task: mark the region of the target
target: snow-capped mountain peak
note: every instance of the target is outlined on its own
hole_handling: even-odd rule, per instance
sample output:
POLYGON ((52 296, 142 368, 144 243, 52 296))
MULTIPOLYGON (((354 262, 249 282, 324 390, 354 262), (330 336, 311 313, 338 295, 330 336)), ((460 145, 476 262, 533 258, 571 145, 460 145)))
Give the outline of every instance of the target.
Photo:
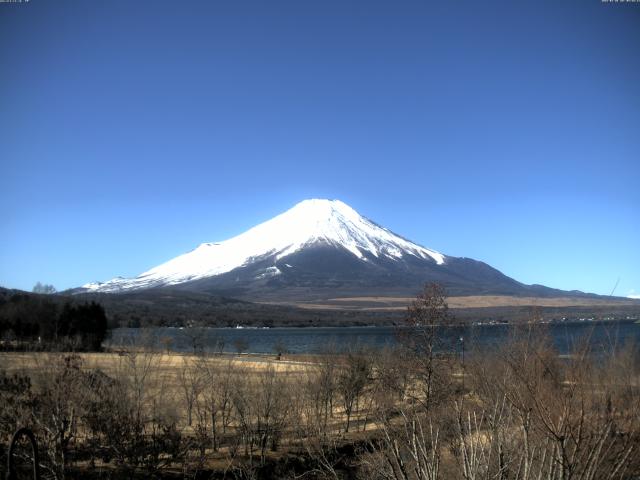
POLYGON ((372 222, 339 200, 311 199, 299 203, 287 211, 228 240, 214 243, 203 243, 193 250, 145 272, 133 279, 117 278, 104 283, 90 283, 83 286, 84 291, 118 292, 161 286, 174 285, 223 274, 258 261, 272 259, 272 266, 264 272, 264 278, 282 274, 275 263, 310 246, 327 245, 346 250, 356 258, 366 262, 369 258, 399 260, 406 257, 414 257, 441 265, 447 261, 444 255, 411 242, 372 222))

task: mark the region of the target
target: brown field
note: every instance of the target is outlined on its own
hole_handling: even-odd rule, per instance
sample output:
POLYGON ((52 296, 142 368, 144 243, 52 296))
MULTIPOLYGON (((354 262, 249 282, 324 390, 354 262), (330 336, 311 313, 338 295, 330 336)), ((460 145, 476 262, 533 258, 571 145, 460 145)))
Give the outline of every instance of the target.
MULTIPOLYGON (((259 372, 271 367, 280 373, 299 373, 307 371, 314 364, 305 357, 305 361, 301 361, 291 356, 283 360, 276 360, 274 355, 239 355, 207 356, 206 361, 213 366, 222 367, 230 362, 249 371, 259 372)), ((69 355, 69 353, 39 352, 0 352, 0 368, 7 372, 35 373, 69 355)), ((100 353, 86 353, 82 352, 74 354, 82 359, 82 367, 86 370, 99 369, 108 375, 117 373, 122 367, 124 354, 110 352, 100 353)), ((176 375, 178 371, 185 363, 194 362, 203 358, 194 355, 171 352, 167 353, 153 352, 155 370, 163 372, 166 379, 176 375)), ((138 355, 145 355, 144 351, 138 355)))
MULTIPOLYGON (((552 298, 534 297, 494 296, 469 296, 447 297, 449 308, 455 309, 505 307, 590 307, 623 306, 635 306, 640 304, 637 300, 617 298, 586 298, 564 297, 552 298)), ((371 297, 352 297, 332 298, 325 300, 318 300, 311 302, 296 302, 291 304, 305 309, 356 310, 388 311, 403 310, 415 299, 408 297, 393 297, 373 296, 371 297)))
MULTIPOLYGON (((249 402, 255 403, 251 408, 267 408, 267 415, 284 415, 288 408, 298 408, 302 395, 301 388, 308 388, 320 366, 320 357, 312 355, 287 355, 278 360, 275 355, 247 354, 225 354, 202 356, 154 350, 130 350, 119 352, 88 353, 30 352, 0 352, 0 373, 28 376, 37 390, 46 389, 53 378, 65 370, 65 360, 72 356, 78 359, 81 370, 86 373, 99 371, 126 384, 129 392, 141 392, 139 407, 148 412, 161 412, 162 416, 174 422, 185 439, 195 443, 206 409, 206 389, 213 387, 201 382, 205 371, 215 372, 222 377, 226 371, 231 374, 233 385, 227 386, 243 393, 249 402), (267 395, 276 394, 287 400, 283 404, 265 405, 265 398, 258 398, 265 383, 275 389, 267 395), (193 396, 191 414, 187 413, 189 395, 193 396), (276 412, 275 408, 286 410, 276 412)), ((376 423, 370 417, 370 401, 350 414, 352 430, 347 436, 343 431, 346 417, 344 409, 336 397, 326 427, 328 432, 339 434, 342 442, 355 441, 365 433, 376 429, 376 423)), ((227 426, 226 436, 219 433, 221 445, 214 451, 207 445, 207 457, 201 467, 219 471, 227 471, 237 455, 238 445, 224 445, 224 440, 242 430, 242 421, 234 417, 227 426)), ((277 450, 268 449, 259 454, 274 461, 293 449, 307 448, 300 442, 286 436, 280 440, 281 447, 277 450)), ((77 438, 87 437, 87 431, 77 431, 77 438)), ((305 418, 308 414, 302 410, 297 412, 298 418, 305 418)), ((335 355, 334 361, 341 363, 344 359, 335 355)), ((253 450, 257 448, 251 439, 253 450)), ((101 468, 112 468, 102 464, 101 468)), ((173 465, 169 470, 175 472, 173 465)))

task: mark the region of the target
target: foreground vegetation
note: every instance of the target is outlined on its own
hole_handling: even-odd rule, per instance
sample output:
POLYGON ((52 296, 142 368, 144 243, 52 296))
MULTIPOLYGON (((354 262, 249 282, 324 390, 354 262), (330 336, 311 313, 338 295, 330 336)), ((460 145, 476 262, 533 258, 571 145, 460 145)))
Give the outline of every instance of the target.
MULTIPOLYGON (((25 425, 34 431, 41 449, 42 478, 319 478, 416 479, 571 479, 636 478, 640 473, 640 362, 636 347, 611 345, 607 350, 590 351, 588 341, 576 344, 571 354, 560 357, 542 327, 531 323, 513 330, 511 340, 491 351, 467 350, 465 359, 439 342, 436 327, 449 320, 445 301, 437 287, 430 287, 411 306, 406 319, 414 328, 400 338, 399 348, 374 351, 364 350, 307 357, 263 358, 217 354, 179 355, 147 349, 105 353, 36 353, 12 352, 0 354, 0 441, 4 458, 11 433, 25 425)), ((28 451, 22 448, 16 458, 28 465, 28 451)))
POLYGON ((463 373, 459 361, 438 357, 431 364, 392 350, 319 357, 312 363, 216 356, 182 356, 150 351, 118 354, 3 354, 2 363, 7 369, 0 379, 2 414, 2 440, 5 450, 11 432, 25 424, 34 429, 43 451, 43 469, 50 478, 85 478, 90 474, 102 478, 181 476, 218 472, 245 478, 302 475, 318 478, 335 478, 356 473, 372 478, 629 478, 640 471, 638 461, 640 408, 637 352, 630 347, 596 358, 579 349, 570 358, 560 359, 543 338, 534 334, 504 346, 499 352, 472 353, 463 373))

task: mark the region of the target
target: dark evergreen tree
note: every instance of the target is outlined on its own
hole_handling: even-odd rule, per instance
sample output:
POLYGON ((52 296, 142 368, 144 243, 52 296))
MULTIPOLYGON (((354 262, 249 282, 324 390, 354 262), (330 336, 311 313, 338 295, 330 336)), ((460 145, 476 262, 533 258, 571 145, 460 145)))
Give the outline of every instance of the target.
POLYGON ((0 337, 9 337, 14 338, 27 347, 45 348, 52 345, 65 348, 79 348, 85 350, 99 350, 108 332, 107 320, 104 308, 100 304, 93 302, 86 304, 78 305, 68 302, 61 307, 49 299, 44 297, 25 294, 15 294, 0 306, 0 337))
POLYGON ((99 350, 103 341, 106 337, 108 328, 106 315, 103 307, 99 303, 92 302, 88 304, 79 305, 65 304, 59 318, 59 322, 60 328, 66 337, 79 340, 81 347, 92 350, 99 350))

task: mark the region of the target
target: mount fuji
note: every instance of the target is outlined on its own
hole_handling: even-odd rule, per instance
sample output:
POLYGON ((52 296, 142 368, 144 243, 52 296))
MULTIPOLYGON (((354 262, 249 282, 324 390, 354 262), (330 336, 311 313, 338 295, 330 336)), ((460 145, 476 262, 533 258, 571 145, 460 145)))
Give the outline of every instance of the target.
POLYGON ((425 282, 434 281, 443 284, 450 295, 504 295, 549 297, 570 295, 583 296, 581 292, 567 292, 536 285, 524 285, 486 264, 472 259, 448 256, 412 242, 369 220, 339 200, 310 199, 300 202, 291 209, 228 240, 215 243, 203 243, 193 250, 170 260, 133 278, 117 278, 104 282, 88 283, 77 289, 74 293, 126 293, 149 289, 184 290, 219 294, 260 301, 309 300, 345 296, 371 296, 414 295, 425 282))

